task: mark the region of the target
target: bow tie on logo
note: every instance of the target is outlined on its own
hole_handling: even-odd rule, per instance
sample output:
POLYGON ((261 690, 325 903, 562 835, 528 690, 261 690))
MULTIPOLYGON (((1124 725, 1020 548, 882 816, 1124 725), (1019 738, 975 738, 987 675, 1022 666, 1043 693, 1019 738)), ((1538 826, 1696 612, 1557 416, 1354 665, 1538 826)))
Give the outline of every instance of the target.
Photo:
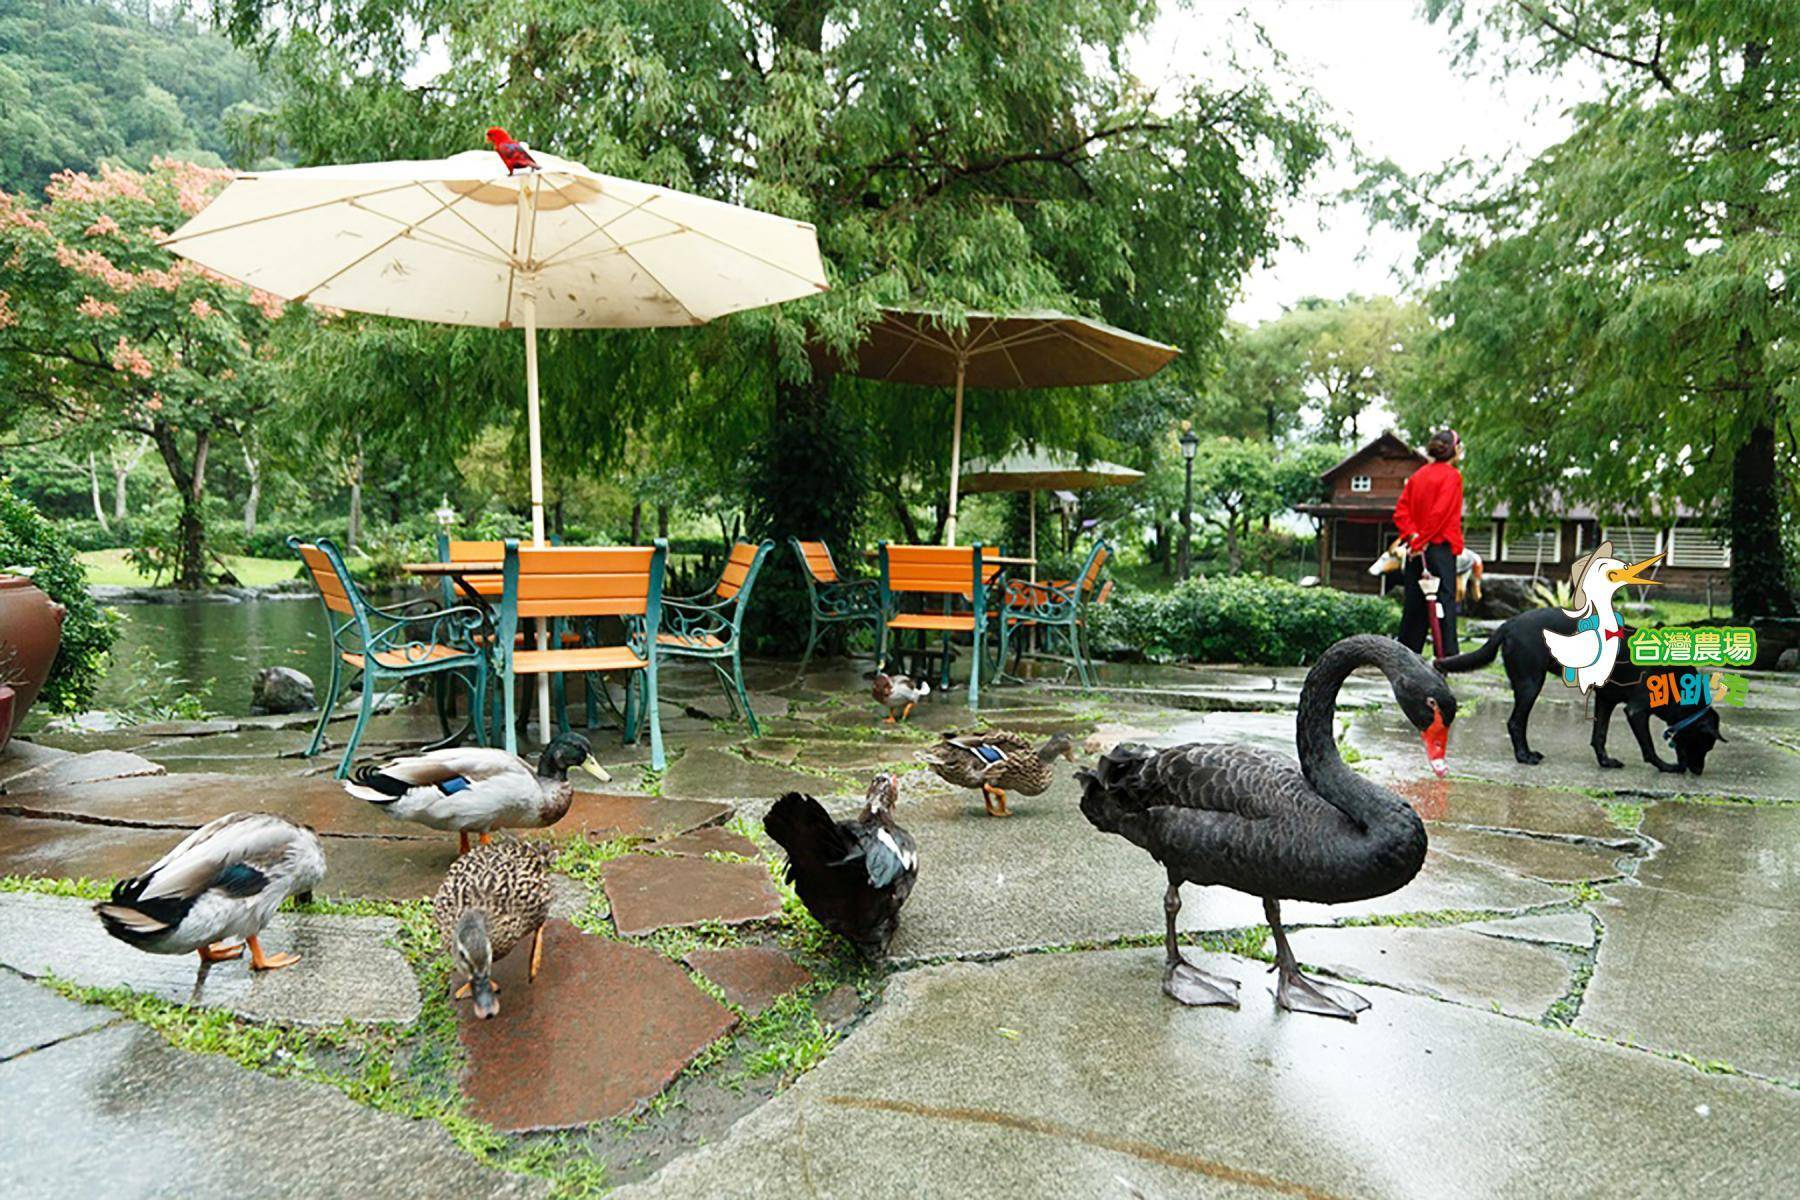
POLYGON ((1603 641, 1608 638, 1612 638, 1624 640, 1626 636, 1622 629, 1611 629, 1607 630, 1603 630, 1603 641))

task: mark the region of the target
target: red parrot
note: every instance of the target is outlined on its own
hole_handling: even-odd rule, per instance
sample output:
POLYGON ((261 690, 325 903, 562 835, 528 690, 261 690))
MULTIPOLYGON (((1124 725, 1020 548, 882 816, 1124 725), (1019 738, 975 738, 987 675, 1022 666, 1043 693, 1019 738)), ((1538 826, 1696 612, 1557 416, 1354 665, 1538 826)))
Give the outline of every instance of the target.
POLYGON ((486 137, 507 166, 511 175, 522 169, 538 170, 538 165, 523 142, 513 139, 507 131, 499 127, 491 127, 486 132, 486 137))

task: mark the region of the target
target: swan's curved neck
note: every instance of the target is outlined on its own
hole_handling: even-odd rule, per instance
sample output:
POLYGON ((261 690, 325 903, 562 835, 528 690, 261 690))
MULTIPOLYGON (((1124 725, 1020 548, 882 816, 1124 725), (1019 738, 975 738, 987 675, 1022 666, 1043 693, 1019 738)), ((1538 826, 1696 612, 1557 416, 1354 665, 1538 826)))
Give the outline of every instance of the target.
POLYGON ((1297 751, 1304 775, 1319 795, 1367 830, 1401 815, 1412 816, 1410 807, 1398 796, 1350 769, 1337 750, 1335 731, 1336 697, 1345 679, 1359 666, 1376 665, 1394 682, 1403 657, 1412 654, 1397 642, 1386 638, 1368 637, 1338 643, 1327 649, 1308 674, 1302 689, 1297 716, 1297 751))

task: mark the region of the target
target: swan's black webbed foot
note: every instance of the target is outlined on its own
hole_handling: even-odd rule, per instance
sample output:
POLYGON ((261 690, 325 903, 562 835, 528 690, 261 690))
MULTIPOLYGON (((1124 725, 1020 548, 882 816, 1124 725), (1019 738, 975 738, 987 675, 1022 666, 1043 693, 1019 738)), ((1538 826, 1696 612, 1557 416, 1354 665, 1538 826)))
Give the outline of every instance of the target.
POLYGON ((1277 1004, 1285 1010, 1328 1016, 1355 1021, 1358 1014, 1371 1006, 1369 1001, 1354 991, 1308 978, 1292 967, 1278 966, 1279 980, 1276 991, 1277 1004))
POLYGON ((1187 1006, 1225 1006, 1235 1008, 1239 1006, 1238 992, 1239 984, 1236 980, 1208 972, 1178 956, 1166 966, 1163 989, 1167 995, 1187 1006))

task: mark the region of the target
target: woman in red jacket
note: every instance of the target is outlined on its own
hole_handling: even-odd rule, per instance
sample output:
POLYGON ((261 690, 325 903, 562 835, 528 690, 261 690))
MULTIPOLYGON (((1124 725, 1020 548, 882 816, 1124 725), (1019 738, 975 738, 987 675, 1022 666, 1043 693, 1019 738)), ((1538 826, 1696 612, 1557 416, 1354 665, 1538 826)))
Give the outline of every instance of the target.
POLYGON ((1463 483, 1456 465, 1464 450, 1458 433, 1447 428, 1433 434, 1426 445, 1427 463, 1407 479, 1394 512, 1394 525, 1410 551, 1404 571, 1403 613, 1397 640, 1415 652, 1422 648, 1430 631, 1425 599, 1419 581, 1424 569, 1441 581, 1437 596, 1443 612, 1441 623, 1443 657, 1459 653, 1456 629, 1455 564, 1464 547, 1462 527, 1463 483))

